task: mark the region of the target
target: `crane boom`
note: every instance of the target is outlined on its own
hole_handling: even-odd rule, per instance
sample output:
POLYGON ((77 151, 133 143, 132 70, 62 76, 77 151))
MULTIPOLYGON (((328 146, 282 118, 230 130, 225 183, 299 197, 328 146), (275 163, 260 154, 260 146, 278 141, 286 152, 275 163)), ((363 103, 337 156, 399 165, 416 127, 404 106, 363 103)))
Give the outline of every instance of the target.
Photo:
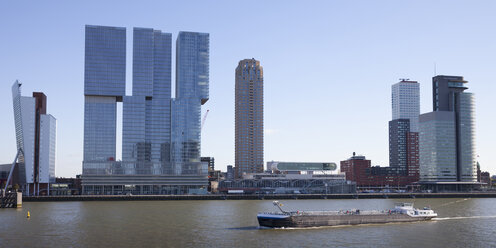
POLYGON ((209 112, 209 110, 207 110, 202 120, 201 125, 201 130, 202 130, 206 120, 207 116, 209 112))

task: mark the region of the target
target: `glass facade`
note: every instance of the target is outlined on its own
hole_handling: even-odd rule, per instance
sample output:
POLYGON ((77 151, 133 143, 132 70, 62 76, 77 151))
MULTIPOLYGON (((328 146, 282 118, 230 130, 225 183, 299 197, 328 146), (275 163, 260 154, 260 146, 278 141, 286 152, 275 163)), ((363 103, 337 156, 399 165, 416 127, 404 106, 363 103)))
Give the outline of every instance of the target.
POLYGON ((12 87, 13 105, 16 136, 17 149, 21 149, 22 151, 18 158, 20 179, 20 183, 34 183, 34 157, 35 135, 35 98, 21 96, 21 85, 17 80, 12 87))
POLYGON ((201 142, 201 105, 208 101, 209 95, 209 34, 204 33, 186 32, 180 32, 176 42, 176 99, 174 99, 172 107, 172 157, 174 165, 174 171, 178 174, 198 174, 200 166, 201 142))
POLYGON ((449 76, 441 75, 433 77, 433 106, 434 112, 423 114, 420 119, 424 119, 424 131, 420 133, 420 167, 421 179, 424 181, 447 181, 468 182, 473 183, 477 182, 477 166, 475 146, 475 110, 474 97, 472 93, 463 92, 468 88, 464 85, 467 83, 462 76, 449 76), (434 124, 428 124, 433 121, 428 121, 432 116, 436 117, 434 124), (432 139, 440 140, 432 146, 432 139), (450 115, 449 121, 442 117, 450 115))
POLYGON ((85 44, 85 61, 84 84, 84 95, 112 96, 121 96, 125 95, 125 82, 126 60, 126 28, 112 27, 86 25, 85 44))
POLYGON ((85 92, 85 147, 83 167, 83 191, 87 193, 98 192, 115 194, 131 191, 123 190, 124 186, 131 186, 142 194, 175 192, 183 193, 203 187, 207 182, 206 176, 207 170, 200 165, 200 125, 201 105, 208 100, 209 34, 186 32, 181 32, 177 38, 176 67, 176 99, 171 99, 171 66, 172 34, 148 28, 133 28, 133 79, 132 96, 124 96, 125 83, 119 76, 125 77, 125 28, 87 26, 86 35, 85 92), (122 147, 122 161, 115 161, 116 123, 116 102, 122 99, 123 105, 122 147), (179 190, 167 185, 182 185, 179 190))
POLYGON ((420 116, 419 152, 420 158, 420 177, 421 181, 457 181, 456 145, 456 137, 455 116, 454 112, 446 111, 435 111, 420 116))
POLYGON ((126 29, 119 27, 110 27, 86 25, 85 42, 85 61, 84 84, 85 103, 84 122, 84 164, 88 162, 107 161, 114 161, 116 154, 116 102, 121 99, 125 94, 126 54, 126 29))
POLYGON ((459 93, 459 100, 460 104, 458 118, 459 126, 458 130, 459 146, 458 152, 460 153, 460 157, 459 170, 460 174, 459 176, 461 181, 468 181, 473 182, 477 181, 477 166, 475 146, 475 112, 474 95, 471 93, 459 93))
MULTIPOLYGON (((151 147, 149 142, 147 145, 145 138, 145 120, 146 116, 145 114, 146 108, 144 96, 125 96, 123 99, 123 115, 122 158, 123 161, 135 162, 140 161, 151 161, 151 147)), ((129 173, 133 175, 133 172, 129 173)))
POLYGON ((85 96, 84 128, 84 162, 97 161, 111 161, 115 160, 116 148, 116 97, 92 96, 85 96))
POLYGON ((123 117, 123 162, 136 162, 136 173, 143 174, 172 174, 170 157, 171 131, 171 34, 147 28, 134 28, 133 37, 133 97, 124 97, 123 117))

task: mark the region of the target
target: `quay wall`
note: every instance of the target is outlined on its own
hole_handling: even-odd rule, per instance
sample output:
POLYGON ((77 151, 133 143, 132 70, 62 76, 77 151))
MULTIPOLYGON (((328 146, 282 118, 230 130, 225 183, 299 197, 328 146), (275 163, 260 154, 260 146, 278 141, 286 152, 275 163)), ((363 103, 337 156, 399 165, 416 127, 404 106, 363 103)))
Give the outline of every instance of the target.
POLYGON ((408 198, 496 198, 496 192, 480 192, 475 193, 372 193, 350 194, 268 194, 264 195, 248 194, 222 194, 200 195, 78 195, 56 196, 24 196, 22 200, 25 202, 62 201, 139 201, 144 200, 148 201, 153 200, 276 200, 299 199, 365 199, 408 198))

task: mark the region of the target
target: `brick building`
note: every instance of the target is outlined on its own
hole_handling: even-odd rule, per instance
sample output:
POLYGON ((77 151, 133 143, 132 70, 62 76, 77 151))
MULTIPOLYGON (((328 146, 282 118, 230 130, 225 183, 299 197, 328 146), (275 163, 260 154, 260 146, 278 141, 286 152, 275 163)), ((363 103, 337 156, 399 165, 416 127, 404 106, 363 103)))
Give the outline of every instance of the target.
POLYGON ((371 166, 371 160, 367 160, 365 156, 357 156, 354 154, 351 158, 340 162, 340 170, 346 174, 346 180, 356 182, 357 187, 364 188, 393 187, 403 188, 418 181, 418 163, 411 163, 413 168, 408 168, 408 174, 400 173, 393 167, 389 167, 371 166))

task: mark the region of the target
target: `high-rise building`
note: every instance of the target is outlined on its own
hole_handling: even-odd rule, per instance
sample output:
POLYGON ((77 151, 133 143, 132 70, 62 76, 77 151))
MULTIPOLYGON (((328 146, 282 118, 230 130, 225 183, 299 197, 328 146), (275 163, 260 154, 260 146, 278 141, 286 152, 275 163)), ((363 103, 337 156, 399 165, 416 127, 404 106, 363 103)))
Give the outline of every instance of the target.
POLYGON ((240 177, 245 173, 263 173, 263 131, 263 69, 259 61, 252 59, 246 59, 240 61, 236 69, 235 78, 235 161, 236 177, 240 177))
POLYGON ((131 96, 126 96, 120 88, 125 89, 125 66, 126 28, 87 26, 85 75, 98 75, 94 81, 85 79, 85 93, 86 103, 93 103, 85 109, 85 160, 83 164, 83 194, 120 194, 128 192, 135 194, 178 194, 187 193, 192 190, 198 193, 207 186, 207 167, 203 168, 200 158, 200 125, 201 105, 208 101, 209 71, 209 35, 204 33, 180 32, 177 41, 176 64, 176 99, 171 98, 172 34, 148 28, 133 28, 133 84, 131 96), (119 100, 123 102, 122 149, 122 161, 115 161, 115 121, 116 104, 119 100), (86 88, 98 88, 87 93, 86 88), (113 87, 104 87, 108 84, 113 87))
POLYGON ((205 33, 187 32, 180 32, 176 42, 176 97, 172 103, 172 160, 174 164, 175 173, 180 174, 198 174, 198 170, 201 165, 200 157, 201 153, 201 106, 207 102, 209 98, 209 34, 205 33))
POLYGON ((433 78, 433 112, 420 115, 420 177, 422 182, 435 182, 439 185, 442 182, 457 182, 457 190, 464 189, 472 185, 476 185, 477 179, 477 165, 475 153, 475 124, 474 97, 472 93, 463 92, 468 88, 464 85, 468 82, 461 77, 457 76, 437 76, 433 78))
POLYGON ((121 101, 125 93, 126 53, 126 29, 119 27, 91 26, 87 24, 85 38, 85 60, 84 83, 85 106, 84 109, 84 146, 83 167, 90 169, 94 169, 103 173, 107 168, 106 161, 114 161, 116 154, 116 139, 117 101, 121 101))
POLYGON ((455 135, 456 131, 455 116, 454 112, 446 111, 435 111, 420 115, 420 133, 419 137, 420 149, 420 179, 423 181, 457 181, 456 143, 456 139, 455 135))
POLYGON ((172 174, 170 157, 171 137, 171 40, 171 34, 147 28, 134 28, 133 37, 133 91, 132 96, 124 96, 123 101, 123 125, 122 158, 123 162, 135 162, 138 166, 129 170, 126 174, 172 174))
POLYGON ((393 85, 392 86, 392 121, 389 122, 389 154, 390 168, 387 173, 396 173, 410 178, 404 182, 418 181, 419 154, 418 153, 418 120, 420 111, 419 96, 419 84, 415 81, 403 80, 393 85))
POLYGON ((392 120, 401 119, 409 119, 410 123, 410 132, 418 132, 418 120, 420 113, 420 100, 419 85, 417 81, 402 80, 402 81, 392 85, 392 120))
POLYGON ((17 147, 21 152, 18 157, 19 175, 19 181, 24 192, 28 195, 49 195, 50 183, 55 183, 56 122, 56 119, 51 115, 46 113, 47 101, 46 95, 41 92, 34 92, 32 97, 21 96, 21 84, 17 81, 12 85, 12 90, 16 135, 17 147))
POLYGON ((397 119, 389 122, 389 155, 390 167, 395 170, 397 174, 405 175, 407 174, 408 166, 408 154, 409 156, 408 147, 408 139, 407 137, 410 132, 410 119, 397 119))

